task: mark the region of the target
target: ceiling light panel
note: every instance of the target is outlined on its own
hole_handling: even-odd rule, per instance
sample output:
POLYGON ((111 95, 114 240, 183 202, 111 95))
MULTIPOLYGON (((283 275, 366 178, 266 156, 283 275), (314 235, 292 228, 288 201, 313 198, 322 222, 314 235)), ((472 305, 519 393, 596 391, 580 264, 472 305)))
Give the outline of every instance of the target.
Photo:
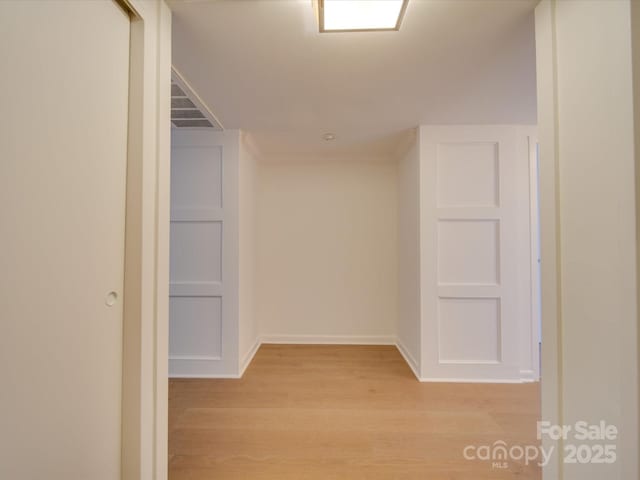
POLYGON ((408 0, 318 0, 320 28, 320 32, 353 31, 398 30, 400 25, 408 0))

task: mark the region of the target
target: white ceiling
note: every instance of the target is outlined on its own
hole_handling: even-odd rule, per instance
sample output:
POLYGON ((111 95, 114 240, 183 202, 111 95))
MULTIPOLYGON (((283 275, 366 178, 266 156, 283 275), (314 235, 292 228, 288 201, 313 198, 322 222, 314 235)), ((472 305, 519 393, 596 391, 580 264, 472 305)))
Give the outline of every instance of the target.
POLYGON ((420 124, 511 123, 530 124, 536 122, 534 23, 533 9, 538 0, 410 0, 400 32, 319 33, 311 0, 226 0, 208 1, 168 0, 173 12, 173 62, 226 128, 241 128, 251 133, 258 147, 266 153, 341 152, 385 154, 392 151, 405 131, 420 124), (324 132, 334 132, 338 138, 332 142, 321 140, 324 132))

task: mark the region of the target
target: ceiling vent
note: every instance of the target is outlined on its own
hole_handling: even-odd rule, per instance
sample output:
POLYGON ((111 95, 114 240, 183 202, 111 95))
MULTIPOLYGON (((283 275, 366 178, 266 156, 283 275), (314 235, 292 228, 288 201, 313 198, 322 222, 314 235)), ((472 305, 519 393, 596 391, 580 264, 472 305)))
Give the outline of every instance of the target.
POLYGON ((174 128, 209 128, 220 131, 224 129, 221 124, 200 98, 193 90, 181 74, 174 68, 172 68, 171 89, 171 123, 174 128))

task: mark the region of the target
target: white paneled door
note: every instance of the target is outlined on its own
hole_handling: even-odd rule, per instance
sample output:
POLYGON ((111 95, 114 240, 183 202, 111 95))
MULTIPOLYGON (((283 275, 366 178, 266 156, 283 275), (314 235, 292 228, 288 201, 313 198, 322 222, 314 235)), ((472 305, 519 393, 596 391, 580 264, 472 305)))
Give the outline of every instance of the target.
POLYGON ((216 132, 210 129, 192 130, 174 129, 172 133, 171 166, 171 225, 169 347, 169 375, 179 377, 236 376, 238 367, 237 352, 237 256, 237 172, 238 132, 216 132))
POLYGON ((3 67, 0 82, 0 239, 0 373, 0 479, 71 479, 114 480, 121 477, 121 404, 125 197, 127 151, 130 17, 113 1, 1 1, 0 6, 0 62, 3 67))
POLYGON ((528 157, 518 158, 516 127, 454 126, 448 127, 422 127, 421 132, 421 213, 423 313, 423 377, 432 380, 513 381, 520 380, 520 303, 529 301, 518 297, 519 275, 526 280, 529 273, 521 270, 521 266, 529 268, 528 253, 523 255, 519 245, 519 195, 524 198, 523 213, 528 217, 528 191, 517 192, 518 175, 528 175, 528 157))

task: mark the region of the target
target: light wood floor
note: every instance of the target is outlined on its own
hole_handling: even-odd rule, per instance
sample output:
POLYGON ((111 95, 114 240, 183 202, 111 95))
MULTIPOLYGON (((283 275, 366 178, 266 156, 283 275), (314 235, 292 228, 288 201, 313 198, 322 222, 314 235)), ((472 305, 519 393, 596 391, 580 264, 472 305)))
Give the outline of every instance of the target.
POLYGON ((539 417, 539 385, 419 383, 394 346, 331 346, 263 345, 241 380, 174 379, 170 381, 169 450, 170 480, 256 480, 260 479, 333 480, 431 480, 540 479, 540 468, 511 462, 506 470, 492 469, 490 463, 464 460, 463 449, 468 444, 489 445, 499 439, 511 445, 536 444, 536 421, 539 417))

